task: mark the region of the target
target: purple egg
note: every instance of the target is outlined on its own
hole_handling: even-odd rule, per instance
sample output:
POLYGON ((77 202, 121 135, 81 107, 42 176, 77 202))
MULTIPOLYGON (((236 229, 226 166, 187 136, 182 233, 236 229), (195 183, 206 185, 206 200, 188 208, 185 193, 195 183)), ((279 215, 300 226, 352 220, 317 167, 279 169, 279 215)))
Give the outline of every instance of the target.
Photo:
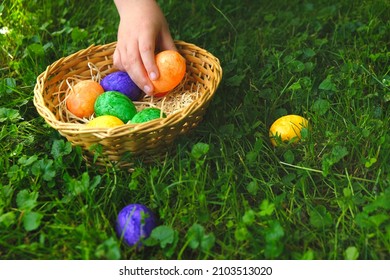
POLYGON ((145 206, 141 204, 129 204, 120 211, 117 218, 116 225, 116 231, 119 237, 122 238, 127 245, 132 246, 138 243, 137 247, 140 247, 142 245, 140 241, 148 237, 156 225, 156 221, 155 217, 153 213, 150 209, 145 206))
POLYGON ((134 101, 138 100, 141 94, 141 91, 136 84, 135 84, 127 73, 128 72, 121 71, 118 71, 111 73, 106 76, 102 79, 100 83, 104 90, 107 91, 117 91, 122 93, 134 101))

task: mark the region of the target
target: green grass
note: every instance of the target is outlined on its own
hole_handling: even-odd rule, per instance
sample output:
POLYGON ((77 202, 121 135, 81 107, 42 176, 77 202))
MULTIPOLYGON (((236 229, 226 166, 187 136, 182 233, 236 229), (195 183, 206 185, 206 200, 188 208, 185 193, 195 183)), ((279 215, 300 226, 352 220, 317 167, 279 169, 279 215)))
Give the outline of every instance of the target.
POLYGON ((9 33, 0 35, 0 173, 0 259, 390 259, 390 173, 389 146, 390 54, 388 46, 390 30, 389 4, 386 0, 368 1, 228 1, 160 1, 169 22, 174 38, 193 43, 208 50, 220 59, 224 72, 223 79, 202 123, 194 131, 176 140, 174 150, 161 161, 150 164, 137 162, 133 173, 107 167, 104 171, 86 165, 79 148, 73 147, 39 116, 32 102, 35 78, 57 59, 93 44, 103 44, 115 41, 118 17, 113 3, 100 0, 89 6, 81 1, 42 1, 4 0, 0 6, 0 28, 8 27, 9 33), (159 224, 141 252, 120 243, 113 226, 120 208, 134 202, 146 204, 157 214, 159 224), (311 126, 299 144, 273 149, 268 138, 268 129, 275 119, 286 114, 298 114, 308 118, 311 126))

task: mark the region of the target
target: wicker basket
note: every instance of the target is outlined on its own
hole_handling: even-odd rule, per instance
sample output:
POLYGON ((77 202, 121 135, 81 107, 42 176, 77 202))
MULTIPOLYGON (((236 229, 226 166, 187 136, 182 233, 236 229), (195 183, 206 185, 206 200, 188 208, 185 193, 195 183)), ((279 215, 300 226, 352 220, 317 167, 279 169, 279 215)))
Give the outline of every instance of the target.
POLYGON ((112 164, 119 167, 131 168, 136 160, 150 161, 160 157, 165 154, 167 150, 178 136, 187 132, 196 126, 201 121, 210 102, 222 78, 222 70, 218 59, 208 52, 194 45, 181 41, 175 41, 177 48, 186 60, 187 66, 187 71, 182 83, 178 86, 166 97, 158 99, 144 95, 140 102, 134 102, 138 110, 144 107, 158 107, 166 113, 167 117, 139 124, 127 124, 109 129, 85 127, 85 123, 89 120, 75 118, 66 108, 64 100, 68 94, 71 80, 93 79, 97 80, 116 70, 112 65, 112 56, 116 46, 115 42, 106 45, 92 46, 61 59, 48 66, 46 70, 37 77, 37 81, 34 91, 34 104, 38 112, 50 126, 57 130, 73 144, 83 148, 85 159, 89 162, 93 160, 95 164, 103 165, 112 164))

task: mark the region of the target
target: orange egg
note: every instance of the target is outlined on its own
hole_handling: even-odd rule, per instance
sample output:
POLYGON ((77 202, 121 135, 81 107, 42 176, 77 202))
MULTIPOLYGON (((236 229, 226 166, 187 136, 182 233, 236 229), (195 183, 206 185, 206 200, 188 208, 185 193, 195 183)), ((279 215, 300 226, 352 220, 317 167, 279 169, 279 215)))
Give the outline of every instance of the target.
POLYGON ((94 104, 98 96, 104 92, 104 90, 101 85, 97 82, 92 80, 84 80, 79 82, 71 88, 70 93, 66 100, 66 105, 68 110, 76 116, 80 118, 89 117, 94 113, 94 104))
POLYGON ((157 54, 155 57, 156 64, 159 70, 159 79, 152 81, 154 88, 154 94, 169 92, 174 88, 181 82, 184 77, 186 70, 186 62, 183 56, 182 56, 176 51, 170 50, 166 50, 157 54))
POLYGON ((153 96, 157 98, 161 98, 165 96, 170 92, 168 91, 166 92, 162 92, 153 94, 153 96))

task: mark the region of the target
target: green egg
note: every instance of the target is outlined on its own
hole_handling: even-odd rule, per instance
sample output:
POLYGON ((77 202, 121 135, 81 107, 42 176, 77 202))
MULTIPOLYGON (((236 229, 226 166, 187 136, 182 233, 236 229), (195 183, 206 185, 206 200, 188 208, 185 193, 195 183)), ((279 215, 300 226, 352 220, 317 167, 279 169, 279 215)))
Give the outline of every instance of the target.
POLYGON ((100 95, 96 100, 94 105, 95 115, 97 116, 110 115, 118 117, 120 119, 125 123, 131 120, 137 112, 137 110, 134 104, 128 97, 121 93, 116 91, 106 91, 100 95))
POLYGON ((156 108, 146 108, 142 110, 135 114, 131 121, 133 123, 142 123, 153 120, 153 119, 157 119, 161 117, 165 118, 166 116, 163 112, 161 116, 161 110, 156 108))

